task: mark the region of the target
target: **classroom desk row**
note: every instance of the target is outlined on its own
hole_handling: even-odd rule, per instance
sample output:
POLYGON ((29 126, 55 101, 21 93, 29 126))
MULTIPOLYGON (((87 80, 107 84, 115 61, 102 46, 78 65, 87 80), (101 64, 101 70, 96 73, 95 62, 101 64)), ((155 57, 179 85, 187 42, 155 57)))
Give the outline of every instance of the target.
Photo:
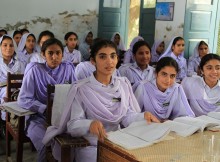
POLYGON ((142 148, 131 150, 127 150, 115 144, 110 141, 106 140, 103 142, 98 141, 98 162, 139 162, 137 161, 144 162, 198 162, 202 162, 203 154, 203 135, 214 135, 219 138, 220 138, 220 132, 217 132, 206 131, 202 132, 198 132, 188 137, 184 137, 178 136, 171 132, 168 136, 169 140, 165 140, 150 146, 142 148))

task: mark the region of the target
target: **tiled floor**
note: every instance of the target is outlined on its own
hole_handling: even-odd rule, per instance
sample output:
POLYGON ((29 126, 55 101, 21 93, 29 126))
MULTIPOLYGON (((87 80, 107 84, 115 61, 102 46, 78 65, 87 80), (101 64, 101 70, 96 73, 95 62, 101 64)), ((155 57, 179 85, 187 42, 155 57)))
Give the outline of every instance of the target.
MULTIPOLYGON (((23 156, 23 162, 36 162, 37 158, 36 159, 37 155, 36 151, 32 152, 31 149, 31 147, 29 143, 25 143, 27 144, 24 144, 24 148, 23 151, 24 149, 23 156)), ((5 149, 5 140, 1 139, 0 140, 0 162, 6 162, 5 149)), ((11 158, 10 158, 12 162, 13 162, 17 161, 15 159, 16 154, 15 143, 13 140, 11 143, 11 158)))

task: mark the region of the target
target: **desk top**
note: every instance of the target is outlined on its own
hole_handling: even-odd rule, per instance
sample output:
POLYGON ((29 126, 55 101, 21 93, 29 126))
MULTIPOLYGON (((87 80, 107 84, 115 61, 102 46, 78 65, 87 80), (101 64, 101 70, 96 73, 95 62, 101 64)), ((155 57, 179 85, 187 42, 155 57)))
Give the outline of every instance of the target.
POLYGON ((107 140, 104 143, 111 147, 115 148, 123 153, 124 153, 132 157, 138 161, 145 162, 175 162, 201 162, 202 160, 202 155, 203 135, 214 135, 220 138, 220 133, 218 132, 204 131, 206 132, 199 132, 192 135, 188 137, 184 137, 178 136, 173 133, 172 133, 168 135, 172 137, 175 139, 170 140, 166 140, 147 147, 131 150, 127 150, 107 140))

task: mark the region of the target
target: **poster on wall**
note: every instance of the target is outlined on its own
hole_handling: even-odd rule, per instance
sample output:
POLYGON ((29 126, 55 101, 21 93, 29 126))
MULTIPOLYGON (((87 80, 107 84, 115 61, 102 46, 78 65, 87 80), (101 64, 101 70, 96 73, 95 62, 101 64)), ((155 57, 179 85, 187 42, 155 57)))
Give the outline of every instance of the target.
POLYGON ((174 13, 174 2, 157 2, 156 7, 156 14, 155 18, 156 20, 167 21, 173 21, 174 13))

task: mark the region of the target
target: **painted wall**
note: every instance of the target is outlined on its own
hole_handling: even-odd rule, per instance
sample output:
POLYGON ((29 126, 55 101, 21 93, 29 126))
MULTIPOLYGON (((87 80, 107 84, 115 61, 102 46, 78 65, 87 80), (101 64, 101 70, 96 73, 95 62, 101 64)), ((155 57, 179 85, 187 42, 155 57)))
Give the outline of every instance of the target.
POLYGON ((162 39, 166 42, 165 43, 166 47, 167 47, 171 39, 175 36, 183 36, 184 20, 185 12, 186 0, 159 0, 156 2, 175 2, 174 10, 174 14, 173 21, 162 21, 156 20, 156 21, 155 40, 162 39))
MULTIPOLYGON (((29 29, 33 33, 38 36, 40 32, 47 29, 53 31, 57 38, 63 41, 64 34, 69 31, 75 31, 79 36, 80 39, 86 30, 92 30, 95 38, 97 36, 98 22, 99 0, 62 0, 64 1, 56 0, 18 0, 1 0, 0 13, 0 28, 4 28, 10 32, 14 31, 16 29, 20 29, 25 27, 29 29)), ((172 37, 177 35, 182 36, 183 34, 183 29, 185 10, 185 6, 186 0, 158 0, 158 2, 175 1, 174 16, 173 21, 156 21, 155 39, 164 39, 167 46, 172 37)))
POLYGON ((49 30, 53 32, 57 38, 63 41, 64 34, 69 31, 73 31, 77 33, 79 37, 83 37, 82 36, 86 30, 92 30, 95 37, 97 36, 98 22, 98 18, 99 0, 61 0, 9 0, 1 0, 0 11, 0 28, 3 28, 10 32, 14 31, 15 29, 28 28, 30 32, 34 33, 37 38, 39 33, 44 30, 49 30))

